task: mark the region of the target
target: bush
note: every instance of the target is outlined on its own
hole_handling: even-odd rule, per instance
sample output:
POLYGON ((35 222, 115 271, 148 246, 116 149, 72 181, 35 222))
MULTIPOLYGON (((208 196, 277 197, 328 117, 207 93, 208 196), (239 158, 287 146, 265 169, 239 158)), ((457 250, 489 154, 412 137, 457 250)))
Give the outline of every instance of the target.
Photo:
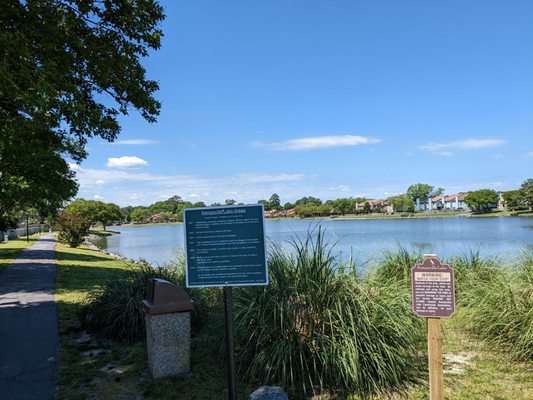
POLYGON ((62 243, 67 244, 71 247, 77 247, 82 244, 86 235, 88 235, 90 226, 90 221, 84 218, 80 213, 72 212, 64 212, 59 215, 57 222, 58 240, 62 243))
POLYGON ((236 342, 239 367, 242 374, 250 379, 258 379, 263 384, 280 384, 296 398, 323 392, 366 395, 378 392, 390 392, 403 389, 418 379, 420 368, 416 349, 423 332, 421 319, 416 318, 411 310, 409 291, 396 284, 381 288, 358 280, 352 268, 339 266, 328 245, 323 242, 321 229, 314 240, 309 233, 305 241, 293 240, 295 254, 287 253, 274 246, 269 251, 269 267, 270 285, 263 287, 243 287, 235 291, 236 342))
MULTIPOLYGON (((81 308, 80 317, 81 326, 99 337, 109 339, 131 343, 145 340, 145 331, 144 312, 141 306, 142 300, 146 299, 149 280, 153 278, 161 278, 177 284, 183 287, 185 282, 183 261, 181 260, 166 268, 154 268, 145 262, 141 262, 129 270, 126 277, 117 277, 107 281, 101 289, 94 291, 89 294, 81 308)), ((206 314, 216 301, 217 295, 216 291, 211 290, 201 291, 187 289, 189 295, 194 302, 194 309, 190 316, 193 330, 199 329, 204 320, 206 314)))

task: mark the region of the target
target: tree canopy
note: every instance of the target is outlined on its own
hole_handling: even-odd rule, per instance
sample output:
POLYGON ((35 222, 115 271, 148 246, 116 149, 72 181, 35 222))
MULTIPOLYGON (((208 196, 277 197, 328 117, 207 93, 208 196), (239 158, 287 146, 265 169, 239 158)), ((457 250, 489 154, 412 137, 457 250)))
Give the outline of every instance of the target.
POLYGON ((161 106, 153 96, 159 85, 154 80, 148 80, 140 59, 149 55, 149 49, 159 49, 162 33, 159 26, 164 17, 163 8, 155 0, 122 0, 108 1, 86 0, 8 0, 3 2, 0 11, 0 130, 2 135, 0 147, 0 220, 17 207, 31 205, 41 208, 52 208, 75 195, 77 188, 74 175, 63 157, 67 156, 78 163, 87 156, 85 148, 88 138, 99 137, 109 141, 115 140, 120 131, 119 116, 128 114, 131 109, 137 109, 147 121, 154 122, 161 106))
POLYGON ((477 211, 482 213, 490 211, 491 208, 497 205, 498 201, 498 196, 497 192, 491 189, 480 189, 482 190, 475 191, 468 194, 465 199, 465 203, 477 211))
POLYGON ((104 231, 107 225, 114 222, 120 222, 122 219, 122 214, 120 208, 116 205, 112 203, 105 203, 100 201, 80 199, 77 199, 72 202, 65 208, 65 212, 78 214, 80 215, 91 224, 98 223, 102 224, 104 231))
POLYGON ((520 188, 520 190, 523 200, 524 204, 529 207, 533 212, 533 178, 529 178, 523 182, 520 188))
POLYGON ((444 192, 444 188, 440 187, 434 190, 434 186, 429 185, 421 183, 417 183, 412 185, 408 187, 406 194, 414 201, 418 199, 422 200, 422 201, 426 200, 431 197, 438 196, 444 192))

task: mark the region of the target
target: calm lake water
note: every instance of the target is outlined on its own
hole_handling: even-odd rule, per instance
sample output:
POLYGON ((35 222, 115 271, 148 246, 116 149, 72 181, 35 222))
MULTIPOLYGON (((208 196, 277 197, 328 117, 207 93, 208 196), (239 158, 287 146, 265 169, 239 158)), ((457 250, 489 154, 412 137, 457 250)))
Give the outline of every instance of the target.
MULTIPOLYGON (((478 250, 484 256, 497 256, 506 262, 513 261, 525 248, 533 249, 533 218, 504 217, 486 218, 438 218, 367 220, 266 220, 265 228, 268 240, 289 249, 289 240, 294 237, 304 238, 309 229, 315 228, 319 225, 326 231, 325 237, 329 243, 335 243, 334 251, 347 259, 351 254, 363 268, 378 259, 384 249, 395 249, 398 245, 425 253, 436 253, 441 259, 478 250)), ((133 259, 142 258, 153 264, 164 265, 177 254, 184 251, 184 234, 183 225, 170 225, 113 227, 110 229, 122 233, 94 241, 98 246, 111 252, 133 259)))

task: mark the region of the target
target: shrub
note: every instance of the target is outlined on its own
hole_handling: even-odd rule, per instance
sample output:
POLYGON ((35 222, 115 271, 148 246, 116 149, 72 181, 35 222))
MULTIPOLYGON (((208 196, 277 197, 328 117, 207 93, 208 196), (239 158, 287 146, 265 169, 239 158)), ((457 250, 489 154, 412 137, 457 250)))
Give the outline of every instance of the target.
MULTIPOLYGON (((101 289, 91 292, 86 299, 81 309, 80 316, 81 326, 99 337, 131 343, 144 340, 145 334, 144 312, 141 306, 142 300, 146 298, 149 279, 154 278, 161 278, 177 284, 183 287, 185 282, 183 261, 179 260, 166 268, 154 268, 145 262, 141 262, 129 270, 126 277, 117 277, 106 282, 101 289)), ((193 330, 197 329, 203 322, 208 309, 213 306, 212 302, 216 302, 216 292, 208 290, 204 293, 197 290, 187 290, 194 303, 194 309, 190 316, 193 330)))
POLYGON ((61 243, 67 244, 71 247, 77 247, 82 244, 85 236, 89 233, 90 221, 84 218, 80 213, 72 212, 64 212, 59 215, 57 222, 57 229, 59 230, 58 239, 61 243))
POLYGON ((263 287, 243 287, 235 291, 236 350, 240 371, 250 379, 258 379, 263 384, 281 384, 296 398, 323 392, 366 395, 403 389, 416 380, 420 371, 416 348, 422 332, 421 321, 411 312, 409 291, 396 284, 381 288, 359 281, 350 267, 339 267, 320 230, 314 240, 309 233, 304 241, 293 240, 294 255, 273 247, 269 251, 269 267, 270 285, 263 287))

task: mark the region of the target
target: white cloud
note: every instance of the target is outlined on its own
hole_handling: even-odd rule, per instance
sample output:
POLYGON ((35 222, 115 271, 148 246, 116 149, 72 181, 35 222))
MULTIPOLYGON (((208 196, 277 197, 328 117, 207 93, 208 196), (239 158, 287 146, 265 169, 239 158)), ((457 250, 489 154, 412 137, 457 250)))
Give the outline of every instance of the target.
MULTIPOLYGON (((437 152, 441 150, 447 149, 464 150, 477 150, 485 148, 500 147, 504 145, 505 141, 501 139, 465 139, 467 140, 456 141, 445 143, 439 143, 431 142, 418 147, 421 149, 426 150, 433 152, 437 152)), ((451 155, 449 154, 439 154, 442 155, 451 155)))
MULTIPOLYGON (((309 175, 293 173, 278 173, 274 174, 246 173, 224 176, 166 175, 153 174, 136 170, 96 169, 77 168, 76 177, 80 185, 79 197, 90 198, 104 190, 106 191, 106 200, 122 205, 135 205, 142 204, 147 205, 159 200, 166 199, 174 195, 181 195, 184 199, 194 201, 202 200, 208 204, 214 202, 222 202, 228 198, 233 198, 239 202, 250 202, 254 203, 261 198, 268 198, 273 193, 286 188, 287 192, 293 190, 294 186, 314 179, 314 175, 309 175), (98 184, 101 180, 105 184, 98 184)), ((308 189, 301 189, 301 193, 307 193, 308 189)))
POLYGON ((100 195, 97 194, 93 196, 95 198, 93 199, 100 200, 104 199, 105 198, 100 195))
POLYGON ((453 152, 447 151, 436 151, 438 152, 433 152, 433 154, 441 156, 447 156, 445 157, 453 156, 454 154, 453 152))
POLYGON ((132 140, 118 140, 114 142, 113 143, 117 145, 148 145, 160 143, 157 141, 145 139, 134 139, 132 140))
POLYGON ((135 156, 123 156, 118 158, 108 158, 107 166, 113 168, 137 168, 149 165, 145 160, 144 160, 135 156))
POLYGON ((100 185, 105 183, 105 181, 101 179, 98 179, 98 181, 97 179, 95 183, 97 184, 101 184, 100 185))
POLYGON ((77 171, 81 170, 81 168, 78 164, 74 163, 68 163, 69 168, 73 171, 77 171))
POLYGON ((268 148, 274 150, 290 150, 295 151, 308 150, 337 147, 354 146, 364 144, 370 144, 379 143, 382 139, 353 135, 334 135, 330 136, 322 136, 294 139, 281 142, 274 142, 270 143, 262 142, 255 142, 251 144, 254 146, 268 148))

